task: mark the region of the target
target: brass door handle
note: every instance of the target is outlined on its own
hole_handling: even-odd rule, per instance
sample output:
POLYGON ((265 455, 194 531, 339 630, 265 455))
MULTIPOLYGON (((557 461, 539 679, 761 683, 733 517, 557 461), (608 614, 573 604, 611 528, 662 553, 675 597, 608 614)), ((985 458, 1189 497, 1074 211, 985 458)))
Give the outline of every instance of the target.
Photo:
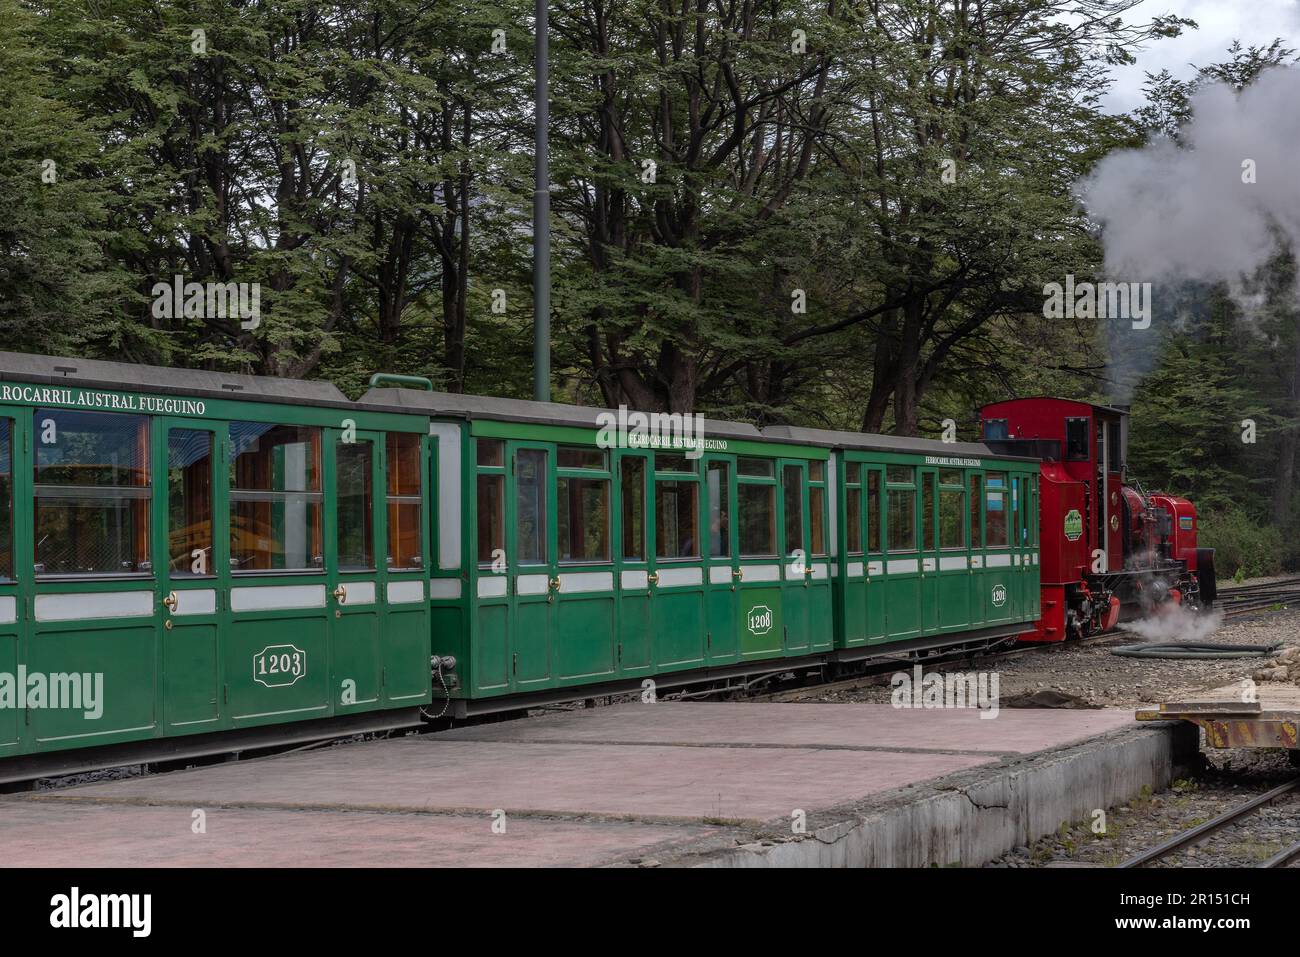
POLYGON ((733 578, 739 580, 743 580, 743 568, 735 568, 732 572, 733 578))
POLYGON ((340 604, 346 604, 346 597, 347 593, 344 585, 340 584, 333 590, 332 594, 340 604))
POLYGON ((162 599, 162 603, 168 608, 170 614, 174 614, 179 604, 179 599, 176 592, 172 591, 167 596, 162 599))
POLYGON ((558 576, 549 580, 549 584, 552 589, 558 593, 561 589, 561 580, 558 576))
POLYGON ((652 572, 647 575, 648 582, 657 586, 659 581, 659 575, 657 571, 656 572, 652 572))

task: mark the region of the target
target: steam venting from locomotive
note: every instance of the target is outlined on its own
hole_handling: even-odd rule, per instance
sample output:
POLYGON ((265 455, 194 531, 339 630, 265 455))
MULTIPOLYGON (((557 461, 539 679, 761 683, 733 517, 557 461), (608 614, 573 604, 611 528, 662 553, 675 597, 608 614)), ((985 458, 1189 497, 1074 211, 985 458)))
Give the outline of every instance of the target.
POLYGON ((1154 365, 1160 337, 1154 330, 1178 319, 1180 288, 1189 283, 1225 283, 1248 318, 1254 306, 1246 281, 1281 248, 1300 249, 1300 179, 1295 161, 1300 152, 1300 68, 1276 67, 1266 71, 1242 90, 1221 82, 1203 87, 1191 98, 1192 120, 1182 129, 1183 146, 1162 137, 1140 149, 1117 151, 1107 156, 1079 187, 1089 215, 1102 227, 1106 276, 1116 281, 1156 281, 1153 330, 1134 329, 1124 321, 1110 321, 1111 380, 1117 383, 1115 401, 1127 402, 1136 379, 1154 365))

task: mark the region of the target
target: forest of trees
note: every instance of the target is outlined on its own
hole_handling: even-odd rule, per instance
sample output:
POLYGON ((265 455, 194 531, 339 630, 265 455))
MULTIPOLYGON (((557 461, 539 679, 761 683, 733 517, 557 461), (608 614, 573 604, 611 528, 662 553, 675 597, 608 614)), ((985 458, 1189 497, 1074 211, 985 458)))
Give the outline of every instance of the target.
MULTIPOLYGON (((1196 85, 1218 79, 1245 86, 1265 67, 1295 60, 1288 48, 1233 49, 1189 77, 1151 76, 1145 108, 1117 117, 1101 104, 1114 65, 1132 62, 1135 49, 1195 26, 1171 16, 1143 20, 1126 0, 573 0, 551 5, 553 390, 559 401, 705 413, 726 418, 935 436, 947 417, 973 438, 975 406, 998 397, 1045 393, 1114 402, 1104 322, 1043 318, 1044 283, 1100 274, 1102 242, 1077 201, 1075 185, 1111 150, 1178 133, 1196 85)), ((445 390, 528 397, 531 383, 532 2, 521 0, 0 0, 0 348, 331 380, 355 396, 373 370, 426 375, 445 390), (260 283, 261 324, 248 330, 233 318, 154 316, 152 286, 178 274, 187 280, 260 283)), ((1300 499, 1295 493, 1300 367, 1293 251, 1284 248, 1256 280, 1264 307, 1248 324, 1224 288, 1179 289, 1155 360, 1133 392, 1132 474, 1196 499, 1228 572, 1258 573, 1300 564, 1300 499), (1258 422, 1258 442, 1242 443, 1240 421, 1258 422)))

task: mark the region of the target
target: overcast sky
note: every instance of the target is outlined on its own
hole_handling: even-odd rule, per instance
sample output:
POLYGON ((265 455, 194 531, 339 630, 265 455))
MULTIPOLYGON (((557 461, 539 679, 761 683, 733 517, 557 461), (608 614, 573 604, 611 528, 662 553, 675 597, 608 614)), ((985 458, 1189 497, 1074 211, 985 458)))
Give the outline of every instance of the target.
POLYGON ((1188 78, 1194 71, 1190 63, 1199 66, 1227 59, 1224 53, 1233 39, 1240 39, 1244 45, 1265 46, 1278 36, 1300 53, 1300 0, 1145 0, 1126 17, 1133 20, 1171 13, 1197 21, 1200 29, 1187 31, 1179 38, 1154 41, 1138 53, 1136 65, 1115 70, 1115 83, 1105 105, 1113 111, 1124 112, 1141 105, 1144 74, 1166 68, 1179 78, 1188 78))

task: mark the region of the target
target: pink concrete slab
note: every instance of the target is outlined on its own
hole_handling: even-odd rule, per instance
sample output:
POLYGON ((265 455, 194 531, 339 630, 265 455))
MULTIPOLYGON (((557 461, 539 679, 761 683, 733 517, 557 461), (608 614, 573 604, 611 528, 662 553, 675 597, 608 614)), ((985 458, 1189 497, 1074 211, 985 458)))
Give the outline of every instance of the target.
POLYGON ((782 703, 748 702, 715 703, 663 702, 654 704, 632 703, 448 731, 422 740, 727 745, 916 749, 987 754, 1028 753, 1055 748, 1134 724, 1133 712, 1125 710, 1002 709, 992 718, 981 718, 975 709, 897 709, 886 703, 782 703))
POLYGON ((227 809, 208 809, 205 834, 193 834, 190 808, 5 802, 0 807, 0 867, 114 867, 177 866, 227 867, 538 866, 596 866, 650 853, 659 854, 711 833, 714 829, 615 822, 584 822, 549 819, 507 818, 505 834, 492 833, 492 818, 442 815, 227 809))
POLYGON ((791 748, 683 747, 648 745, 530 744, 405 738, 183 772, 79 787, 33 801, 71 800, 173 802, 193 807, 240 806, 446 811, 463 809, 521 811, 658 820, 732 820, 765 821, 788 817, 795 809, 812 811, 986 763, 985 756, 791 748))

